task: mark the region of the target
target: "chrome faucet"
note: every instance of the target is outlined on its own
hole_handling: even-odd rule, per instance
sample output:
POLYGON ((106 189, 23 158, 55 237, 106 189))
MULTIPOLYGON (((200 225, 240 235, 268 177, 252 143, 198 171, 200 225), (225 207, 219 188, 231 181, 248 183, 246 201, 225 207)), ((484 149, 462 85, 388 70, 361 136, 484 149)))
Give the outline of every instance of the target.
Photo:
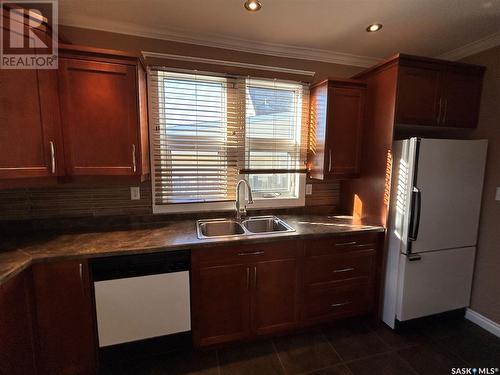
MULTIPOLYGON (((236 209, 236 220, 240 220, 246 216, 246 204, 253 204, 253 201, 251 188, 247 180, 243 179, 238 182, 236 189, 236 203, 235 201, 236 209), (248 201, 247 203, 243 202, 241 205, 240 186, 242 184, 246 185, 248 193, 248 201)), ((243 201, 245 200, 245 196, 243 193, 243 201)))

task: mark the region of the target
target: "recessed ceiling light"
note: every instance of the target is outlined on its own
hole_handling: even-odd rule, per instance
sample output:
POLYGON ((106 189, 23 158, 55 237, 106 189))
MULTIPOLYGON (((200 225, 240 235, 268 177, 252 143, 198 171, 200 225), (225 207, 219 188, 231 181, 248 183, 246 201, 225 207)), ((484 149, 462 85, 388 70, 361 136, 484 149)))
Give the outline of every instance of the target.
POLYGON ((378 23, 373 24, 369 25, 366 29, 367 32, 375 32, 380 30, 381 28, 382 30, 383 25, 378 23))
POLYGON ((244 4, 244 7, 249 11, 257 11, 261 9, 262 5, 260 1, 258 0, 246 0, 244 4))

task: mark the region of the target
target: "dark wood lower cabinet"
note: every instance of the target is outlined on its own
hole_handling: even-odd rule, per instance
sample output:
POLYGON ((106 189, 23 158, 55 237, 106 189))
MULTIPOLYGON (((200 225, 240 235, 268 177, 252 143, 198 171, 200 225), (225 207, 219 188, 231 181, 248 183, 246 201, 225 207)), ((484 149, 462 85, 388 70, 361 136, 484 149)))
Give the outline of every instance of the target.
POLYGON ((195 346, 203 346, 218 343, 248 339, 257 335, 264 335, 286 330, 296 326, 298 322, 298 295, 299 291, 298 274, 298 260, 302 250, 300 241, 282 241, 264 244, 226 246, 192 251, 192 278, 191 282, 193 318, 193 337, 195 346))
POLYGON ((193 313, 193 325, 197 328, 193 330, 194 340, 200 345, 207 345, 222 342, 242 339, 249 335, 250 326, 249 321, 250 305, 249 292, 250 282, 249 267, 243 264, 230 264, 193 270, 192 279, 194 297, 192 309, 193 313))
POLYGON ((298 322, 298 297, 299 293, 298 276, 299 267, 297 258, 257 262, 253 269, 253 281, 254 285, 253 298, 253 329, 256 334, 270 334, 276 332, 283 331, 295 327, 298 322))
POLYGON ((36 316, 36 324, 39 338, 38 359, 38 374, 49 375, 96 375, 96 352, 97 348, 96 331, 94 323, 94 310, 91 293, 87 261, 59 261, 59 262, 41 263, 35 264, 32 269, 34 284, 36 316))
POLYGON ((37 374, 35 363, 35 340, 33 326, 31 296, 31 273, 29 269, 0 285, 0 374, 4 375, 18 375, 37 374))
POLYGON ((375 312, 380 257, 379 247, 381 235, 373 232, 348 235, 327 237, 313 241, 292 241, 288 240, 250 245, 236 245, 192 250, 192 277, 191 281, 193 321, 192 327, 195 346, 204 346, 226 342, 245 340, 256 337, 291 331, 297 328, 341 318, 375 312))

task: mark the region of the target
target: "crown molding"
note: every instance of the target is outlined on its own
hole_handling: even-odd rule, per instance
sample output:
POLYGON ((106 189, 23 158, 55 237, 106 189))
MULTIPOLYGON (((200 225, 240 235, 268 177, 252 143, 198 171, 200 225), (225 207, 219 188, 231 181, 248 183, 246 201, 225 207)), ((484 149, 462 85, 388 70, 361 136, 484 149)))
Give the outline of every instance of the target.
POLYGON ((250 69, 261 70, 284 73, 313 77, 316 73, 314 71, 310 71, 286 68, 282 67, 262 65, 258 64, 243 63, 234 61, 205 58, 189 56, 154 52, 142 51, 141 53, 145 59, 150 58, 155 58, 175 60, 210 64, 243 68, 250 69))
POLYGON ((149 27, 140 26, 132 24, 100 19, 78 15, 79 16, 70 16, 60 20, 62 25, 123 34, 156 39, 192 44, 209 47, 227 49, 236 51, 281 57, 330 63, 363 67, 369 67, 379 62, 380 58, 350 54, 321 49, 293 46, 284 44, 261 42, 212 34, 197 35, 188 32, 163 29, 160 30, 149 27))
POLYGON ((449 51, 438 56, 437 57, 441 59, 456 61, 466 57, 486 50, 500 45, 500 31, 473 42, 467 44, 463 46, 449 51))

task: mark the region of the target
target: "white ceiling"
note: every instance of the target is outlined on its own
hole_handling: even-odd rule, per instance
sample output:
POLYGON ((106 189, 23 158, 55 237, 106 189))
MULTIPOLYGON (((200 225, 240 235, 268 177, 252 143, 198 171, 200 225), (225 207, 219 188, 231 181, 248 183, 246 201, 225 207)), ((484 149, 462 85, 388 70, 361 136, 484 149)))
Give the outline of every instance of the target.
POLYGON ((471 51, 500 44, 500 0, 262 0, 262 10, 256 13, 250 13, 243 8, 244 0, 59 0, 59 18, 61 24, 193 43, 282 56, 301 57, 325 61, 353 63, 360 66, 367 65, 398 52, 434 57, 459 58, 471 51), (383 23, 383 29, 376 33, 365 33, 366 25, 375 22, 383 23))

